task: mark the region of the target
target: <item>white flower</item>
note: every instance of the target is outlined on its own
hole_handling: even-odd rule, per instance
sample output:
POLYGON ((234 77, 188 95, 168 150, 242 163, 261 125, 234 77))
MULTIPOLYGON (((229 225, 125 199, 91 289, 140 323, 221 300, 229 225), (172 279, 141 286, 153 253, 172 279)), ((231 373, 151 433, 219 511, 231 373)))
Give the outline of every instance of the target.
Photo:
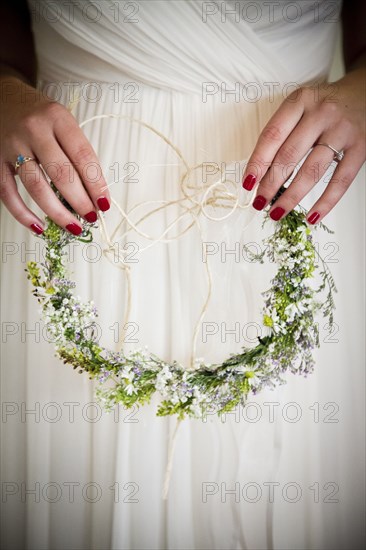
POLYGON ((269 345, 268 350, 268 351, 270 354, 274 354, 273 353, 275 350, 275 345, 273 342, 269 345))
POLYGON ((310 234, 310 229, 305 225, 300 225, 296 230, 297 232, 302 233, 302 237, 305 238, 306 238, 307 235, 310 234))
POLYGON ((249 377, 248 376, 247 381, 249 385, 249 386, 254 387, 252 386, 256 386, 260 384, 260 379, 257 375, 253 375, 255 376, 249 377))
POLYGON ((178 396, 175 394, 174 394, 170 397, 170 400, 174 405, 178 404, 180 400, 178 396))
POLYGON ((135 373, 132 371, 130 371, 125 374, 124 375, 125 378, 131 383, 133 380, 135 376, 135 373))
POLYGON ((170 372, 169 368, 166 364, 157 375, 156 380, 156 386, 158 390, 158 391, 163 392, 167 383, 169 379, 170 381, 173 377, 172 373, 170 372))
POLYGON ((125 390, 128 395, 132 395, 133 393, 137 393, 137 389, 131 384, 128 384, 125 388, 125 390))
POLYGON ((199 402, 198 402, 194 399, 190 407, 190 412, 191 410, 192 415, 198 418, 201 417, 202 413, 201 407, 199 402))
POLYGON ((287 316, 287 320, 291 322, 292 321, 293 321, 298 311, 295 303, 290 303, 285 309, 285 315, 287 316))
POLYGON ((306 311, 308 307, 307 300, 303 300, 303 302, 298 302, 289 304, 285 309, 285 313, 289 322, 293 321, 296 315, 301 315, 306 312, 306 311))
POLYGON ((238 374, 247 372, 248 368, 243 365, 239 365, 235 367, 235 372, 238 373, 238 374))
POLYGON ((296 245, 292 245, 289 249, 289 252, 292 253, 297 253, 300 249, 301 251, 301 245, 304 246, 300 243, 296 243, 296 245))

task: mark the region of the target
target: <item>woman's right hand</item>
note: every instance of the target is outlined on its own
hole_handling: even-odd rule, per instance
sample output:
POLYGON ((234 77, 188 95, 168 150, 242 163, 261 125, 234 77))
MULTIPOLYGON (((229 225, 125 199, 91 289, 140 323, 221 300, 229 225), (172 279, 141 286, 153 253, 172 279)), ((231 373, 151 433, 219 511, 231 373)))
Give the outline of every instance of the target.
POLYGON ((61 194, 78 215, 92 223, 97 220, 97 210, 105 211, 110 208, 110 196, 96 154, 72 115, 66 107, 45 97, 36 89, 14 76, 7 76, 0 79, 1 96, 0 100, 1 132, 1 168, 0 197, 5 206, 19 222, 36 233, 41 234, 44 229, 44 222, 28 208, 19 194, 14 176, 16 172, 28 193, 50 219, 76 236, 83 231, 80 222, 59 200, 46 179, 39 164, 41 164, 47 175, 61 194), (18 155, 34 158, 37 162, 31 161, 22 164, 15 173, 14 165, 18 155))

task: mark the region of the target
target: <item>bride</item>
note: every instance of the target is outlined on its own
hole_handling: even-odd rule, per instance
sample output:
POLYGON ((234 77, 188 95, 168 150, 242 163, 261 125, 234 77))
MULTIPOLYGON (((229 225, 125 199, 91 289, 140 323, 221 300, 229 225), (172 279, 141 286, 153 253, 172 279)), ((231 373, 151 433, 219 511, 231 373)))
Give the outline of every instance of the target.
POLYGON ((338 1, 300 2, 102 1, 98 2, 18 0, 2 8, 4 47, 1 65, 2 262, 3 540, 6 548, 193 548, 299 548, 358 548, 362 546, 364 433, 363 372, 364 187, 360 170, 365 159, 363 6, 338 1), (262 292, 268 283, 269 272, 231 253, 247 242, 261 247, 263 212, 300 162, 304 162, 285 192, 269 209, 274 224, 302 202, 320 250, 332 271, 338 287, 336 329, 331 334, 320 318, 321 349, 316 353, 316 372, 306 380, 287 375, 288 385, 252 398, 248 406, 220 419, 186 420, 177 431, 168 499, 163 501, 161 491, 176 420, 155 417, 157 398, 143 408, 105 413, 95 401, 93 384, 56 360, 23 271, 28 260, 42 261, 42 235, 46 215, 75 236, 81 233, 80 218, 95 223, 93 247, 81 242, 70 253, 70 265, 79 295, 98 304, 100 337, 104 345, 119 350, 146 346, 161 357, 188 365, 199 356, 216 363, 256 339, 262 292), (159 240, 168 226, 180 215, 182 163, 175 150, 179 150, 189 167, 202 166, 190 183, 193 189, 218 177, 212 165, 231 173, 248 200, 248 207, 219 222, 204 217, 188 231, 186 218, 159 240), (127 277, 120 264, 106 254, 106 235, 114 235, 130 256, 130 309, 126 331, 127 277), (327 84, 341 19, 346 75, 338 72, 335 83, 327 84), (201 319, 208 288, 201 243, 211 243, 212 295, 201 319), (45 173, 80 217, 71 214, 53 193, 45 173), (122 225, 120 211, 127 212, 134 225, 145 216, 137 231, 122 225), (148 217, 147 205, 170 203, 161 213, 148 217), (323 219, 336 234, 318 233, 315 228, 323 219))

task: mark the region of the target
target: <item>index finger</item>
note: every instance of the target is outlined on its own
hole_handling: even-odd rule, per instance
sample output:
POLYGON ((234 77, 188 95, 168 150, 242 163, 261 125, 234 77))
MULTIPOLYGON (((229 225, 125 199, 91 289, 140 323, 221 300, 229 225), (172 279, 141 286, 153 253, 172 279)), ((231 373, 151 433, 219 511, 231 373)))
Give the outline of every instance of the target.
POLYGON ((250 192, 256 184, 260 182, 270 166, 276 154, 284 142, 301 119, 304 112, 304 105, 302 101, 295 101, 287 98, 271 118, 262 131, 259 137, 254 150, 247 164, 243 177, 242 187, 250 192))

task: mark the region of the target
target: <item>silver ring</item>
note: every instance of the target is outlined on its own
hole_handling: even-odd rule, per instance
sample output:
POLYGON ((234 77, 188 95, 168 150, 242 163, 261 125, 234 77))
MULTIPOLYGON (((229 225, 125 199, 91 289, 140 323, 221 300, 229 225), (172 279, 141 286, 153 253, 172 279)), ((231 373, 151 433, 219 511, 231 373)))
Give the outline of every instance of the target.
POLYGON ((14 165, 15 170, 17 171, 19 167, 27 162, 31 161, 35 161, 37 160, 31 157, 25 156, 21 155, 18 155, 16 161, 14 165))
POLYGON ((344 153, 345 152, 336 150, 335 148, 328 144, 324 143, 317 143, 314 145, 320 145, 325 146, 331 149, 334 153, 334 160, 338 161, 339 162, 343 160, 344 156, 344 153))

